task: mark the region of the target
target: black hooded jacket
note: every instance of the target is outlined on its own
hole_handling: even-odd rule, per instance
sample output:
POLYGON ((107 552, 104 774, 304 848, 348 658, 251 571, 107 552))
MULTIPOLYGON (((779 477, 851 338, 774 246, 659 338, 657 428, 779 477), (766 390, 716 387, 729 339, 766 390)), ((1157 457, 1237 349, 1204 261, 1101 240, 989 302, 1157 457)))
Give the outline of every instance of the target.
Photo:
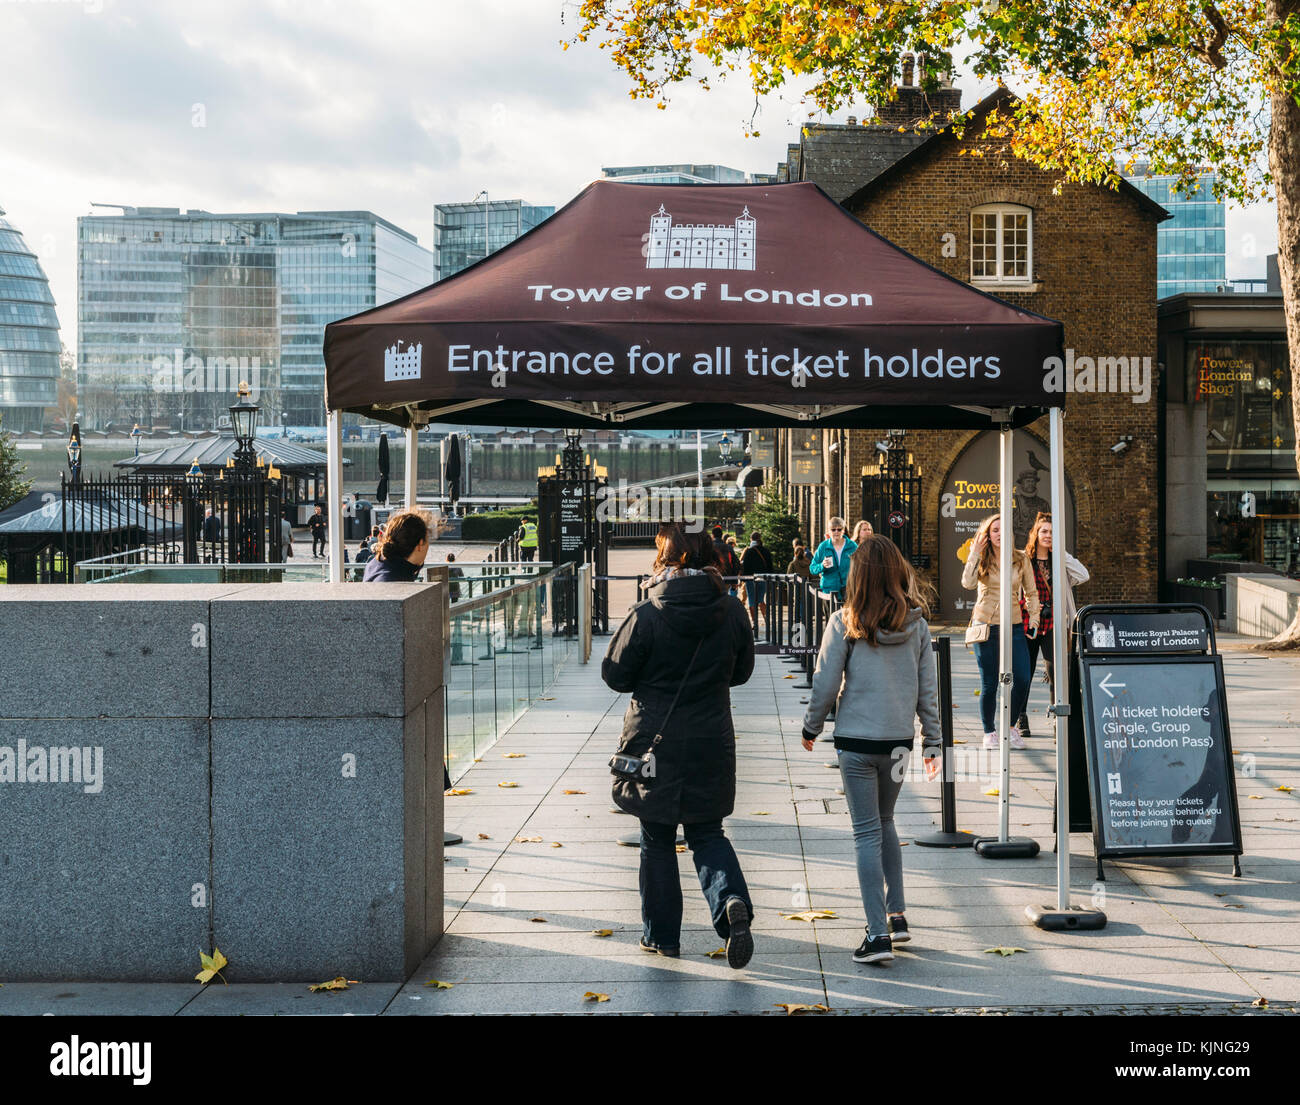
POLYGON ((614 799, 619 806, 650 822, 691 824, 723 819, 733 811, 735 788, 735 746, 728 689, 748 681, 754 667, 754 640, 747 614, 737 599, 719 591, 714 579, 704 574, 672 577, 649 588, 649 598, 633 608, 612 639, 602 664, 602 679, 613 690, 633 693, 625 715, 620 751, 642 756, 660 731, 664 737, 655 751, 655 776, 644 783, 615 780, 614 799), (679 686, 683 689, 665 727, 664 720, 679 686), (687 669, 698 643, 700 647, 688 676, 687 669))

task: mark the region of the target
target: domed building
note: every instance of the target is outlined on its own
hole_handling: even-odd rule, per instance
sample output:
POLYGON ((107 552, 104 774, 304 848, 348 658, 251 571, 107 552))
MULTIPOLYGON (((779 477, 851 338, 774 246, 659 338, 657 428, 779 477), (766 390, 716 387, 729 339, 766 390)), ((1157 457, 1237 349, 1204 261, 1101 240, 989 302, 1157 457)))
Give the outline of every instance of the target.
POLYGON ((48 281, 34 253, 27 246, 21 234, 4 217, 5 211, 0 207, 0 426, 6 431, 39 431, 43 426, 44 408, 56 406, 60 363, 59 325, 48 281))

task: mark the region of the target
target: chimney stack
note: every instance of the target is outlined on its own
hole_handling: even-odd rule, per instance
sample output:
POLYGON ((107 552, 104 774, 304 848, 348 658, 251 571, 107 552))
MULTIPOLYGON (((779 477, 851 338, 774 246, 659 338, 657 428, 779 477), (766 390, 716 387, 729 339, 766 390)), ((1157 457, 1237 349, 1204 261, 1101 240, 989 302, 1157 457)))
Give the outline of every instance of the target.
POLYGON ((902 57, 902 87, 911 87, 914 82, 914 56, 910 53, 905 53, 902 57))
POLYGON ((856 116, 850 115, 847 119, 847 125, 852 126, 856 125, 858 121, 856 116))

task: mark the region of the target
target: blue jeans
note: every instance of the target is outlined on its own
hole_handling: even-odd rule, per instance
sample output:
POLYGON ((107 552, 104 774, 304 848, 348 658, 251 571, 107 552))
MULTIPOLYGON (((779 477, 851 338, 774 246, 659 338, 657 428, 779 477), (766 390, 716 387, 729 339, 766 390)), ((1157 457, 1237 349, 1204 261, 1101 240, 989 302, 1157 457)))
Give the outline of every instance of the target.
MULTIPOLYGON (((999 646, 1000 626, 991 625, 988 640, 973 644, 981 679, 980 706, 981 720, 986 734, 996 731, 997 698, 999 666, 999 646)), ((1022 624, 1017 622, 1012 625, 1012 664, 1011 725, 1015 726, 1026 707, 1030 690, 1031 673, 1028 645, 1022 624)))
MULTIPOLYGON (((676 849, 676 826, 641 820, 640 880, 644 941, 666 948, 679 947, 683 905, 676 849)), ((753 908, 748 889, 732 845, 724 834, 721 820, 683 825, 684 832, 711 915, 715 931, 725 940, 730 932, 725 913, 726 902, 733 896, 744 900, 752 921, 753 908)))
POLYGON ((902 748, 899 755, 839 751, 838 760, 853 829, 859 884, 870 936, 888 935, 887 913, 903 913, 905 907, 900 843, 894 821, 894 809, 911 754, 902 748))

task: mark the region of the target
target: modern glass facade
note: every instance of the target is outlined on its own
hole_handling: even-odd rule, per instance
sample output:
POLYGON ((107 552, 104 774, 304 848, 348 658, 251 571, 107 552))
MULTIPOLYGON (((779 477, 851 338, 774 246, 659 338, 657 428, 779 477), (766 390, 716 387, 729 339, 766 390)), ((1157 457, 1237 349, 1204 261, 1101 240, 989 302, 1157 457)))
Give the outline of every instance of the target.
POLYGON ((0 208, 0 430, 20 432, 43 429, 44 408, 56 406, 60 355, 59 325, 47 279, 34 253, 28 248, 21 234, 5 218, 0 208))
POLYGON ((1205 340, 1187 345, 1187 363, 1191 402, 1205 405, 1207 420, 1207 551, 1209 555, 1236 555, 1245 560, 1266 564, 1289 575, 1300 576, 1300 482, 1297 478, 1290 372, 1286 341, 1282 338, 1205 340))
POLYGON ((1232 290, 1226 279, 1225 220, 1226 205, 1213 199, 1213 186, 1217 178, 1211 172, 1197 178, 1195 190, 1187 195, 1173 190, 1174 178, 1169 176, 1145 176, 1145 164, 1139 163, 1127 180, 1170 212, 1174 217, 1158 225, 1157 233, 1157 299, 1184 292, 1208 292, 1232 290))
POLYGON ((226 414, 241 379, 253 385, 265 425, 320 426, 324 424, 323 334, 326 323, 386 302, 432 282, 432 255, 412 235, 366 211, 234 214, 129 207, 121 216, 87 216, 78 220, 79 339, 78 344, 78 410, 84 429, 163 427, 177 430, 214 428, 226 414))
POLYGON ((435 205, 434 240, 434 259, 436 279, 440 280, 452 276, 508 244, 535 227, 555 213, 556 207, 532 205, 522 200, 492 200, 484 202, 468 202, 435 205))
POLYGON ((753 174, 721 165, 683 163, 660 165, 602 167, 602 176, 607 179, 614 179, 626 182, 664 184, 695 184, 702 183, 725 184, 738 184, 758 182, 753 174))

